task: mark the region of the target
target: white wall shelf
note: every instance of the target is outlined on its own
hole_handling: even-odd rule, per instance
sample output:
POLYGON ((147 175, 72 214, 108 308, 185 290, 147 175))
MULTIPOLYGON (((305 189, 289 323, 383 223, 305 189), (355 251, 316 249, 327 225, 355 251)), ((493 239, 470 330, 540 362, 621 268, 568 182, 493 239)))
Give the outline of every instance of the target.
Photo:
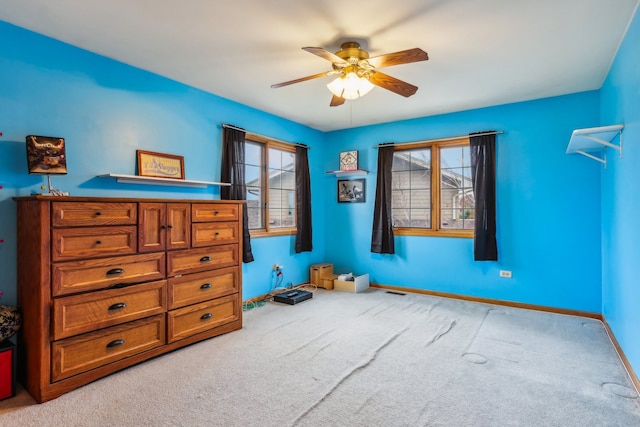
POLYGON ((229 186, 232 184, 226 183, 214 182, 187 180, 183 180, 167 178, 148 177, 133 175, 111 174, 97 175, 101 178, 115 178, 118 183, 139 184, 173 186, 186 187, 205 188, 209 186, 229 186))
POLYGON ((579 129, 574 130, 565 153, 569 154, 578 153, 604 164, 606 167, 606 148, 611 148, 617 150, 622 157, 622 130, 625 126, 621 124, 591 128, 579 129), (619 135, 618 144, 615 144, 613 141, 617 135, 619 135), (602 157, 592 154, 594 152, 602 152, 602 157))
POLYGON ((346 176, 362 176, 368 174, 367 170, 360 169, 356 169, 356 170, 345 171, 343 170, 327 171, 326 174, 331 174, 339 177, 346 176))

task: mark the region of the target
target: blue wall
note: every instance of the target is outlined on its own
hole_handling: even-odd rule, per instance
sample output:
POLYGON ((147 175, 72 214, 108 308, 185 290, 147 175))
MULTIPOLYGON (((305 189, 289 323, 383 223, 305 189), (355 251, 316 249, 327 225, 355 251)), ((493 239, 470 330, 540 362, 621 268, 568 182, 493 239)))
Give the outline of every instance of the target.
POLYGON ((371 170, 366 179, 367 199, 366 204, 338 204, 335 200, 335 178, 327 177, 327 210, 326 241, 331 242, 328 257, 338 272, 369 273, 371 281, 376 283, 593 312, 601 312, 600 185, 597 163, 580 156, 565 155, 572 129, 597 125, 599 121, 599 96, 596 91, 572 95, 329 133, 325 167, 334 168, 339 151, 358 149, 362 168, 371 170), (460 135, 489 129, 504 130, 504 134, 497 136, 497 230, 499 262, 473 262, 473 239, 414 236, 395 236, 396 256, 372 254, 370 248, 377 162, 377 150, 371 146, 385 142, 405 142, 460 135), (500 269, 513 271, 513 279, 499 278, 500 269))
MULTIPOLYGON (((53 186, 76 196, 145 197, 219 199, 219 188, 181 189, 174 187, 117 184, 113 179, 96 178, 96 175, 108 173, 135 174, 136 148, 185 156, 186 179, 209 181, 220 181, 221 123, 232 123, 254 132, 286 141, 304 142, 312 147, 309 155, 311 175, 322 175, 324 164, 323 146, 324 134, 306 127, 53 40, 0 21, 0 132, 5 133, 0 140, 0 237, 5 242, 0 245, 0 288, 5 294, 0 303, 16 304, 16 209, 12 196, 22 196, 41 191, 42 177, 27 175, 24 137, 29 134, 66 137, 69 175, 52 177, 53 186)), ((297 255, 293 251, 294 236, 254 239, 256 262, 243 266, 245 298, 269 292, 272 284, 271 266, 276 262, 285 265, 285 282, 301 283, 307 280, 309 265, 324 258, 324 212, 320 210, 313 213, 314 252, 297 255)), ((313 204, 321 204, 324 199, 323 182, 313 182, 312 187, 313 204)))
POLYGON ((640 15, 637 11, 601 91, 601 125, 624 124, 622 158, 609 149, 607 168, 602 170, 602 179, 603 291, 602 312, 635 371, 640 372, 640 343, 638 332, 640 320, 640 219, 640 38, 640 15))

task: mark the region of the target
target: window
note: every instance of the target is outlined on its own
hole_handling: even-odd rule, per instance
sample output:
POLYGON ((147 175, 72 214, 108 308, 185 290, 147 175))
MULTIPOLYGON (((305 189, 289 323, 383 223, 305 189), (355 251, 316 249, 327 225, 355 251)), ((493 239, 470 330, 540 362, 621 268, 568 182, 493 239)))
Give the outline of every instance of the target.
POLYGON ((472 186, 469 138, 420 143, 404 147, 400 145, 395 147, 392 171, 392 206, 394 233, 401 235, 430 235, 464 237, 473 237, 475 200, 472 186))
POLYGON ((253 134, 247 133, 245 144, 245 179, 247 190, 247 207, 249 222, 249 227, 252 237, 263 235, 295 234, 296 230, 295 193, 295 147, 253 134))

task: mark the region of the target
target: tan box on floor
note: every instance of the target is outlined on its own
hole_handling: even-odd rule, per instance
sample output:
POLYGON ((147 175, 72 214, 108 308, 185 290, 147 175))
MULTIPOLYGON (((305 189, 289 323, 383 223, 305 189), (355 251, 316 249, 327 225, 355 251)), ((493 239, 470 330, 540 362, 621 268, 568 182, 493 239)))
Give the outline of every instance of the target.
POLYGON ((343 281, 338 279, 334 280, 334 290, 338 291, 355 292, 361 292, 369 288, 369 274, 366 274, 358 276, 354 276, 354 281, 343 281))
POLYGON ((334 276, 333 271, 333 264, 327 263, 321 264, 315 264, 310 267, 310 283, 319 287, 322 287, 326 289, 333 289, 333 280, 334 276), (331 283, 325 284, 322 279, 331 279, 331 283))
POLYGON ((321 285, 318 287, 322 287, 327 290, 331 290, 334 289, 334 281, 338 276, 334 274, 330 276, 332 277, 326 278, 322 278, 320 279, 321 285))

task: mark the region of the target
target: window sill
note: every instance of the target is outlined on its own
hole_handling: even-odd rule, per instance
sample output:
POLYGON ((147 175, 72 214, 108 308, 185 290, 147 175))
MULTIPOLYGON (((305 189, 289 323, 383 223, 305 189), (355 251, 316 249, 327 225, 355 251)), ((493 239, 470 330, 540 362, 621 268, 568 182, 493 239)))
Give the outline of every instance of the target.
POLYGON ((270 230, 268 231, 263 229, 257 230, 250 230, 250 237, 253 238, 271 237, 275 236, 294 235, 298 232, 295 228, 287 228, 283 229, 270 230))
POLYGON ((438 230, 433 230, 414 228, 398 228, 394 230, 394 235, 417 236, 449 237, 460 238, 474 238, 474 230, 448 230, 444 229, 438 230))

